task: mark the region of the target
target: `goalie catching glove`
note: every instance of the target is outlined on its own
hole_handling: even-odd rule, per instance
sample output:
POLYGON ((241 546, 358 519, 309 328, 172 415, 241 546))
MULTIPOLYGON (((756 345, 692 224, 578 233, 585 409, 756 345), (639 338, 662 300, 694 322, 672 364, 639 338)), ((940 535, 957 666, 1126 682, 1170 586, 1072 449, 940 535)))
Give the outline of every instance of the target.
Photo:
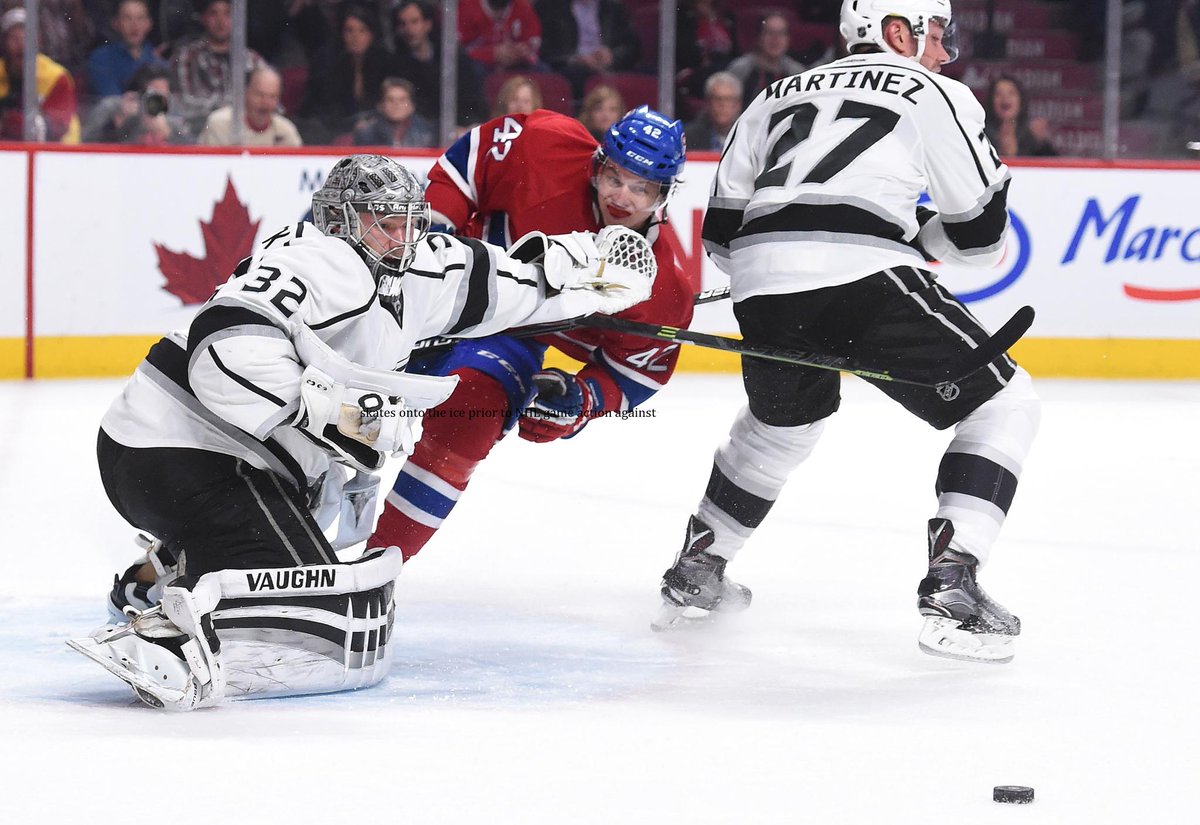
POLYGON ((562 438, 569 438, 577 434, 602 407, 601 394, 594 382, 589 382, 556 368, 534 373, 533 379, 536 389, 534 397, 522 414, 519 424, 519 434, 521 438, 532 442, 543 443, 562 438))
POLYGON ((604 314, 614 314, 629 308, 649 298, 657 272, 657 263, 650 245, 641 234, 622 226, 607 226, 594 236, 585 232, 548 236, 540 232, 531 232, 519 239, 508 251, 511 256, 525 262, 542 264, 548 286, 560 292, 578 290, 590 292, 599 299, 592 311, 604 314))

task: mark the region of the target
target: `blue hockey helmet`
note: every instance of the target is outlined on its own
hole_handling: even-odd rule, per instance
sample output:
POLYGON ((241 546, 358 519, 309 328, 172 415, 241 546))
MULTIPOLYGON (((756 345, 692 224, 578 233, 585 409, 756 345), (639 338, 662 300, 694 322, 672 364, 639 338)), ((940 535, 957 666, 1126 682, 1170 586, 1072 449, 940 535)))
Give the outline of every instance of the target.
POLYGON ((669 120, 659 113, 644 105, 628 112, 608 129, 596 157, 599 161, 610 160, 622 169, 662 185, 665 193, 676 181, 685 163, 685 142, 682 122, 669 120))

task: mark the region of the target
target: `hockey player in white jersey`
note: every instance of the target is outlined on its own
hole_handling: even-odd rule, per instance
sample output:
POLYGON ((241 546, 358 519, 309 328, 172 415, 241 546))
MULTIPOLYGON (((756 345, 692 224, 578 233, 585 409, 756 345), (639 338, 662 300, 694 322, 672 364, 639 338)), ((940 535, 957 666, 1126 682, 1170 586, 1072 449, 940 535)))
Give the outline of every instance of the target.
POLYGON ((161 604, 141 611, 126 607, 127 623, 107 626, 69 644, 131 685, 138 696, 153 706, 186 711, 238 697, 317 693, 372 685, 384 677, 391 662, 392 590, 402 562, 399 548, 373 548, 351 563, 340 563, 309 507, 342 485, 344 466, 368 475, 392 455, 409 454, 419 434, 421 413, 447 399, 458 379, 401 374, 417 341, 438 336, 486 336, 523 324, 620 311, 649 297, 654 274, 653 255, 640 239, 641 254, 603 257, 603 250, 633 242, 622 232, 533 238, 543 253, 538 264, 524 263, 487 244, 427 232, 430 211, 415 175, 393 160, 377 155, 355 155, 338 161, 313 199, 313 222, 286 227, 264 239, 196 315, 187 331, 173 333, 156 343, 102 420, 97 446, 101 478, 112 504, 127 521, 157 537, 156 567, 178 567, 158 587, 161 604))
MULTIPOLYGON (((736 317, 747 342, 844 355, 888 369, 934 373, 984 342, 989 335, 959 301, 936 283, 925 261, 948 260, 990 267, 1003 257, 1008 227, 1006 198, 1011 176, 984 134, 984 112, 967 87, 938 73, 955 55, 946 33, 953 20, 949 0, 844 0, 840 26, 851 56, 772 84, 752 102, 735 125, 717 170, 702 234, 708 255, 730 276, 736 317), (925 190, 936 210, 916 205, 925 190)), ((918 609, 925 619, 918 643, 929 654, 997 663, 1010 660, 1020 621, 985 593, 976 580, 1004 521, 1039 420, 1039 405, 1028 374, 1005 355, 969 377, 939 389, 873 381, 879 389, 934 427, 955 429, 936 476, 937 510, 928 524, 929 569, 918 589, 918 609)), ((689 522, 683 548, 661 583, 664 606, 653 625, 661 630, 694 613, 748 607, 751 591, 725 577, 725 568, 772 507, 790 473, 811 454, 827 419, 839 407, 839 373, 746 357, 741 366, 749 403, 735 419, 728 440, 718 448, 705 495, 689 522)))

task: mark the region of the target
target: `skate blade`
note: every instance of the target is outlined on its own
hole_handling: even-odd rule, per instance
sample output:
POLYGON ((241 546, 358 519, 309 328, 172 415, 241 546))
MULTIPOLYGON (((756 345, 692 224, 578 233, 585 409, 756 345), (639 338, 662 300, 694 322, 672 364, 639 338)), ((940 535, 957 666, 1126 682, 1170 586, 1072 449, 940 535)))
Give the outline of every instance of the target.
POLYGON ((696 607, 678 606, 668 603, 664 603, 656 617, 651 621, 650 626, 653 631, 660 632, 712 624, 721 620, 724 615, 739 612, 747 608, 749 604, 731 605, 720 604, 712 610, 704 610, 696 607))
POLYGON ((664 603, 650 625, 651 630, 655 632, 663 632, 676 628, 686 621, 684 615, 687 608, 668 603, 664 603))
POLYGON ((962 661, 971 661, 992 664, 1001 664, 1009 662, 1014 658, 1015 652, 1013 637, 999 634, 976 634, 961 630, 959 621, 938 616, 927 616, 918 640, 920 649, 930 655, 962 661))
POLYGON ((165 693, 163 687, 152 681, 149 677, 128 669, 101 649, 107 646, 89 638, 67 640, 66 644, 72 649, 94 662, 130 686, 136 696, 146 704, 157 709, 180 710, 185 709, 177 706, 184 697, 167 696, 165 700, 157 694, 165 693))

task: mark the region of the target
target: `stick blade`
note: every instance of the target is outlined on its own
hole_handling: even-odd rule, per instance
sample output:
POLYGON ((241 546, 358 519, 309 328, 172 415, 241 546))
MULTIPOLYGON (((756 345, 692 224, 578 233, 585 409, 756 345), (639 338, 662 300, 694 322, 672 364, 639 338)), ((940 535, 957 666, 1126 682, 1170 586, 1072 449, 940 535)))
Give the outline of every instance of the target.
POLYGON ((1006 353, 1030 328, 1037 314, 1032 306, 1027 305, 1022 307, 993 335, 959 361, 951 371, 951 376, 946 383, 954 383, 972 375, 1006 353))

